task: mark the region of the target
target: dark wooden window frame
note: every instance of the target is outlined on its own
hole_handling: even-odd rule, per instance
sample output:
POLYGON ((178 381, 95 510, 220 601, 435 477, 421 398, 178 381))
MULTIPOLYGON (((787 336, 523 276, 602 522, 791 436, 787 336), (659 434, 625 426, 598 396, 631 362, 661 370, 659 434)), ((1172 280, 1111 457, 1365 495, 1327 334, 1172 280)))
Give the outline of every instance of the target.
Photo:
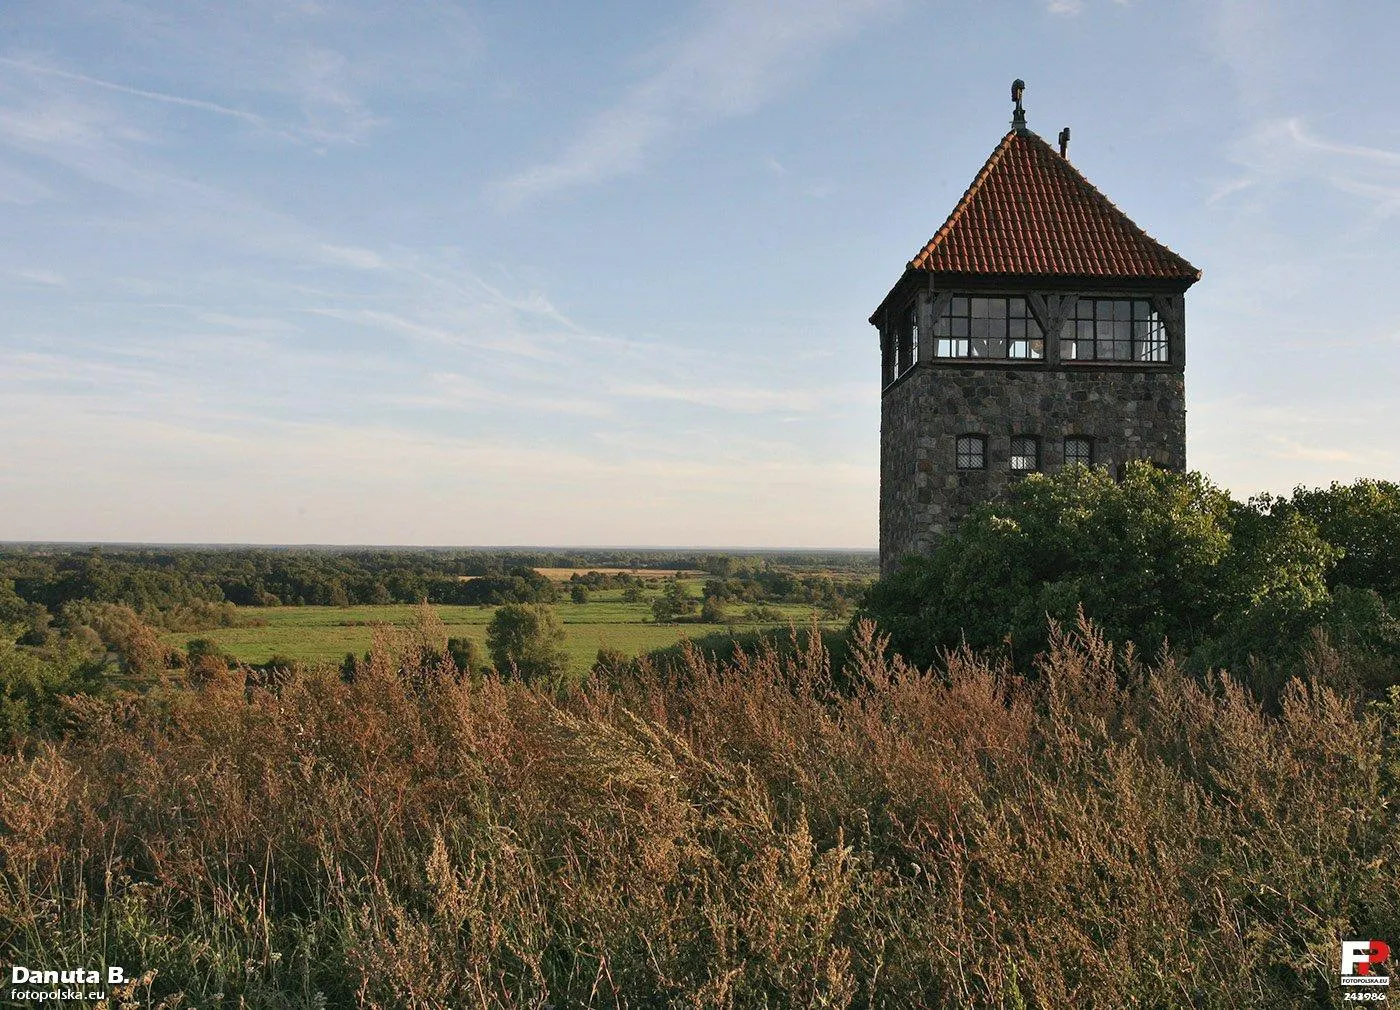
POLYGON ((1079 463, 1086 466, 1093 466, 1095 457, 1095 446, 1094 441, 1091 437, 1082 435, 1068 435, 1064 437, 1063 446, 1064 464, 1069 465, 1073 463, 1079 463), (1071 452, 1070 448, 1072 443, 1083 446, 1084 452, 1080 454, 1076 453, 1076 458, 1071 459, 1071 452))
POLYGON ((917 304, 910 306, 899 318, 897 326, 897 337, 898 359, 896 367, 896 376, 902 375, 913 367, 917 359, 918 334, 917 329, 917 304))
POLYGON ((968 433, 955 437, 955 456, 956 468, 960 471, 986 470, 987 452, 987 440, 984 434, 968 433))
POLYGON ((1072 309, 1061 325, 1059 340, 1060 360, 1066 362, 1109 362, 1129 364, 1165 364, 1171 361, 1170 343, 1165 323, 1152 300, 1141 296, 1104 296, 1078 296, 1072 309))
POLYGON ((1011 436, 1009 459, 1011 470, 1015 473, 1028 473, 1040 471, 1041 453, 1040 440, 1037 436, 1029 435, 1011 436), (1029 456, 1031 463, 1029 467, 1017 466, 1018 459, 1023 459, 1029 456), (1025 446, 1029 446, 1030 452, 1026 451, 1025 446))
POLYGON ((932 326, 933 358, 940 360, 982 360, 1042 362, 1045 354, 1045 336, 1040 322, 1026 297, 1017 295, 966 293, 953 294, 932 326), (992 309, 993 302, 1001 305, 999 314, 992 309), (975 335, 980 328, 987 335, 975 335))

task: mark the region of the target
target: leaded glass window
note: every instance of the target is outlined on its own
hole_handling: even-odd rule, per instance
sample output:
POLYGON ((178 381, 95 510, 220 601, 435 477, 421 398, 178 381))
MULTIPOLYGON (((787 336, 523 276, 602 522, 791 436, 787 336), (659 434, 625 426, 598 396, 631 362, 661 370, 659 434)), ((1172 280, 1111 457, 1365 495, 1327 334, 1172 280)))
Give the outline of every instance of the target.
POLYGON ((1065 465, 1078 464, 1088 467, 1093 464, 1092 441, 1088 438, 1080 436, 1069 436, 1064 439, 1064 461, 1065 465))
POLYGON ((934 356, 938 358, 980 358, 1038 360, 1044 355, 1044 335, 1039 323, 1030 311, 1025 298, 991 297, 956 295, 951 298, 933 326, 934 356))
POLYGON ((1150 302, 1143 299, 1107 299, 1081 298, 1076 303, 1072 313, 1062 325, 1060 351, 1062 360, 1165 362, 1169 360, 1167 339, 1164 325, 1150 302))
POLYGON ((1011 438, 1011 470, 1018 472, 1029 472, 1039 469, 1039 444, 1037 438, 1029 436, 1020 436, 1011 438))
POLYGON ((985 469, 986 461, 985 437, 980 435, 964 435, 958 437, 956 441, 956 461, 958 470, 978 470, 985 469))

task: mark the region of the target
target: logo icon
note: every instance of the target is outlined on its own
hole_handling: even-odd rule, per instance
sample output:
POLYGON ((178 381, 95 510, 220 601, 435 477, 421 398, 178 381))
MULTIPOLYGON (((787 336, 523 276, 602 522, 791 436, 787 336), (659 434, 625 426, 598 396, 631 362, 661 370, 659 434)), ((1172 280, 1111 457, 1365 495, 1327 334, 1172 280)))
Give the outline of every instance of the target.
POLYGON ((1386 962, 1390 954, 1390 947, 1385 941, 1373 940, 1342 940, 1341 947, 1340 981, 1344 989, 1367 989, 1373 991, 1365 999, 1384 1001, 1386 997, 1385 993, 1376 991, 1389 987, 1391 977, 1376 973, 1376 968, 1386 962))

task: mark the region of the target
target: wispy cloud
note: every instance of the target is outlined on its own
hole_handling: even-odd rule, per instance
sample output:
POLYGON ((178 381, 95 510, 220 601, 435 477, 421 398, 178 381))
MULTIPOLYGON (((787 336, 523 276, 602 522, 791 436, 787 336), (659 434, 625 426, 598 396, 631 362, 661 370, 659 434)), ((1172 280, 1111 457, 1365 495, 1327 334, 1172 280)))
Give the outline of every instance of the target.
POLYGON ((1279 486, 1277 473, 1286 472, 1291 484, 1315 485, 1395 473, 1400 466, 1400 456, 1389 434, 1393 405, 1382 398, 1360 398, 1345 410, 1322 410, 1296 406, 1280 407, 1237 395, 1193 402, 1189 453, 1193 466, 1214 474, 1232 474, 1231 490, 1239 496, 1265 491, 1286 492, 1291 487, 1279 486), (1251 446, 1250 453, 1240 454, 1240 445, 1251 446))
POLYGON ((0 65, 8 66, 28 73, 81 83, 109 91, 241 120, 252 125, 265 128, 269 125, 262 116, 213 102, 134 87, 56 68, 30 61, 0 57, 0 65))
POLYGON ((380 255, 368 249, 322 243, 320 250, 328 262, 363 270, 378 270, 386 264, 380 255))
POLYGON ((32 174, 4 164, 0 163, 0 202, 18 205, 29 205, 51 198, 54 194, 54 190, 48 183, 37 178, 32 174))
POLYGON ((301 109, 305 119, 304 131, 312 140, 328 143, 357 143, 384 120, 372 113, 351 88, 348 79, 349 60, 340 53, 320 48, 309 48, 298 54, 293 65, 291 78, 299 93, 301 109))
POLYGON ((1232 183, 1233 190, 1241 189, 1259 180, 1285 181, 1299 178, 1320 180, 1369 204, 1373 220, 1378 221, 1400 212, 1400 152, 1327 138, 1311 131, 1301 117, 1291 117, 1264 121, 1234 148, 1235 161, 1250 170, 1250 176, 1232 183))
POLYGON ((830 395, 805 389, 761 388, 728 385, 722 386, 671 385, 660 383, 618 385, 613 392, 627 397, 687 403, 724 411, 740 413, 795 412, 806 413, 818 410, 831 399, 830 395))
POLYGON ((505 207, 530 202, 570 188, 597 183, 640 171, 651 153, 674 134, 750 113, 774 97, 827 50, 858 31, 874 15, 892 6, 895 0, 779 0, 761 5, 738 0, 722 0, 708 7, 708 19, 668 56, 660 70, 633 86, 618 102, 594 116, 556 158, 526 169, 495 186, 494 193, 505 207))
POLYGON ((539 360, 555 359, 558 355, 519 333, 495 337, 478 336, 473 331, 478 330, 482 318, 469 311, 459 327, 441 325, 410 318, 382 309, 354 309, 334 307, 321 307, 307 310, 313 314, 378 329, 390 330, 419 340, 441 345, 472 348, 539 360))
POLYGON ((431 392, 378 396, 376 401, 392 407, 468 413, 499 410, 504 407, 514 411, 526 411, 535 415, 563 415, 576 417, 605 418, 617 413, 611 405, 596 399, 579 396, 562 390, 556 395, 541 395, 522 391, 515 386, 492 386, 457 373, 435 373, 430 378, 431 392))
POLYGON ((23 281, 47 287, 61 287, 66 286, 67 280, 63 275, 53 271, 37 269, 23 269, 10 271, 11 275, 23 281))

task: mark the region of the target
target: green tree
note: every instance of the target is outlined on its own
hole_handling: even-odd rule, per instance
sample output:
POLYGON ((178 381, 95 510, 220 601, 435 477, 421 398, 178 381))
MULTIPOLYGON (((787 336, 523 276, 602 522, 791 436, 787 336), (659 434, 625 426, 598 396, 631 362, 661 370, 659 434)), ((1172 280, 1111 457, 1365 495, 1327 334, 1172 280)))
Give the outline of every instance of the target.
POLYGON ((698 601, 686 591, 686 587, 678 581, 669 582, 661 596, 652 602, 652 610, 655 620, 662 622, 674 620, 678 617, 693 614, 699 607, 698 601))
POLYGON ((447 650, 458 670, 468 674, 478 674, 486 672, 488 665, 477 643, 469 637, 452 637, 447 640, 447 650))
POLYGON ((526 680, 558 681, 567 671, 567 657, 562 648, 564 631, 558 617, 550 606, 539 604, 506 604, 497 609, 487 627, 487 647, 497 671, 503 674, 513 671, 526 680))
POLYGON ((722 624, 726 622, 728 615, 722 603, 717 598, 707 595, 701 607, 700 618, 703 623, 716 624, 722 624))
POLYGON ((589 602, 589 594, 586 586, 581 583, 575 583, 571 586, 570 593, 571 601, 576 604, 585 604, 589 602))
POLYGON ((1072 623, 1081 604, 1110 636, 1155 651, 1165 637, 1188 648, 1200 642, 1224 604, 1218 569, 1229 548, 1230 498, 1198 474, 1175 474, 1144 464, 1129 464, 1120 483, 1102 469, 1071 467, 1052 475, 1034 474, 1015 486, 1004 501, 980 504, 929 558, 907 557, 897 573, 871 588, 864 610, 892 634, 895 646, 914 662, 930 664, 940 650, 966 642, 978 649, 1009 642, 1018 654, 1030 655, 1045 645, 1048 618, 1072 623))
POLYGON ((1180 474, 1134 462, 1118 482, 1101 469, 1071 467, 1053 475, 1033 475, 1014 487, 1003 501, 981 505, 927 558, 908 558, 896 574, 871 588, 864 610, 892 634, 895 646, 917 664, 931 664, 939 651, 965 642, 980 649, 1009 643, 1014 657, 1024 662, 1045 646, 1049 619, 1071 624, 1081 608, 1113 639, 1153 653, 1167 641, 1201 665, 1224 665, 1242 674, 1258 660, 1275 670, 1265 692, 1281 684, 1280 672, 1297 668, 1309 630, 1325 622, 1331 603, 1326 579, 1340 552, 1324 541, 1311 519, 1285 501, 1263 497, 1241 505, 1196 473, 1180 474))
POLYGON ((1294 509, 1315 523, 1322 538, 1344 552, 1331 574, 1330 584, 1375 591, 1388 600, 1395 601, 1400 597, 1400 483, 1376 480, 1359 480, 1349 485, 1334 483, 1327 489, 1296 489, 1290 503, 1294 509))

